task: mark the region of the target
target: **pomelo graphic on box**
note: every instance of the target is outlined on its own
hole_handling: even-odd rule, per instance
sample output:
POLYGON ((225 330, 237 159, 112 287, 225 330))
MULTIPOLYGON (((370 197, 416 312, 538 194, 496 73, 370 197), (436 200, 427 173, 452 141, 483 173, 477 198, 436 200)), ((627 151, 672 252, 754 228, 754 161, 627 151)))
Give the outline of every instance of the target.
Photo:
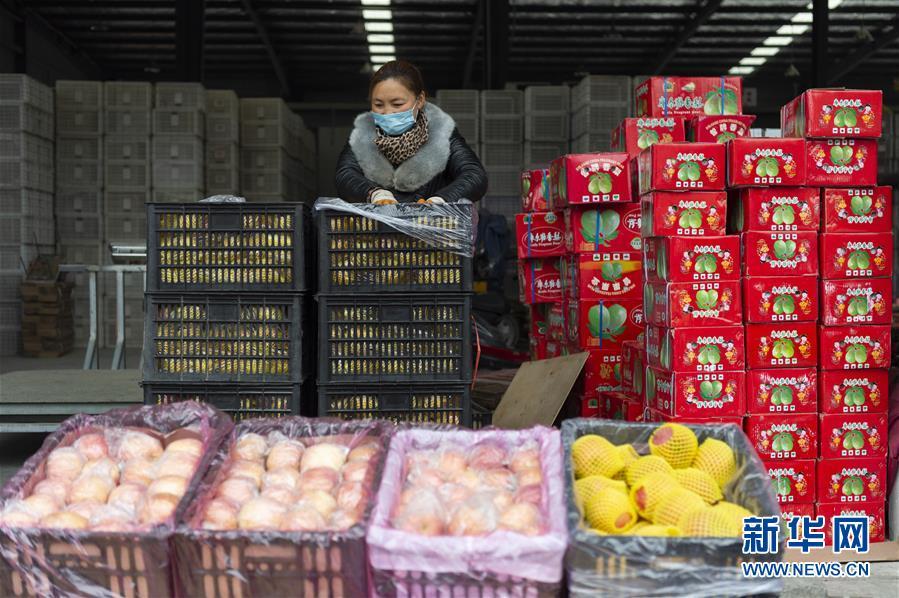
POLYGON ((743 290, 746 321, 750 323, 769 323, 806 321, 815 322, 818 317, 818 277, 813 275, 782 277, 771 276, 761 277, 744 277, 743 282, 743 290))
POLYGON ((813 459, 817 456, 818 427, 817 414, 791 414, 751 415, 746 418, 745 431, 762 460, 780 460, 813 459))
POLYGON ((821 277, 826 280, 831 279, 886 277, 891 276, 893 264, 893 234, 888 233, 826 233, 821 235, 820 243, 821 261, 821 277))
POLYGON ((638 167, 639 193, 643 194, 653 191, 675 191, 694 190, 716 191, 725 189, 725 146, 717 143, 672 143, 654 145, 640 153, 637 159, 638 167))
POLYGON ((709 115, 733 115, 742 113, 742 81, 740 77, 648 77, 634 89, 636 117, 651 116, 655 117, 709 115))
POLYGON ((753 115, 740 115, 693 116, 688 122, 689 142, 710 142, 725 143, 733 139, 750 136, 750 127, 757 117, 753 115))
POLYGON ((816 479, 818 484, 817 495, 818 503, 850 503, 883 501, 886 495, 886 460, 881 457, 855 457, 835 459, 820 459, 817 463, 816 479))
POLYGON ((813 367, 818 363, 817 344, 817 330, 815 322, 800 322, 796 323, 760 324, 746 324, 747 364, 750 369, 813 367))
POLYGON ((569 301, 568 306, 568 339, 581 348, 586 349, 620 350, 622 342, 629 340, 633 340, 642 332, 644 323, 643 319, 642 302, 638 300, 610 300, 597 302, 591 301, 569 301))
POLYGON ((646 399, 648 405, 668 415, 677 416, 706 418, 721 417, 741 417, 745 410, 745 373, 741 371, 730 371, 707 373, 670 372, 654 367, 647 367, 646 372, 646 399))
POLYGON ((626 153, 597 153, 595 154, 570 154, 558 157, 550 163, 550 188, 551 202, 555 208, 573 205, 632 201, 630 159, 626 153))
POLYGON ((857 90, 841 88, 831 89, 811 89, 804 92, 786 104, 781 109, 781 127, 783 136, 818 138, 838 137, 857 138, 861 137, 878 138, 882 133, 882 90, 857 90))
POLYGON ((688 372, 713 372, 741 370, 745 368, 744 345, 744 330, 742 326, 710 326, 690 328, 663 328, 656 326, 647 326, 645 334, 648 364, 667 371, 688 372))
POLYGON ((578 253, 603 254, 604 261, 629 259, 618 254, 642 251, 640 205, 635 203, 564 210, 565 246, 570 253, 578 253))
POLYGON ((731 208, 728 212, 729 227, 732 232, 757 231, 786 232, 795 231, 817 231, 819 226, 819 193, 817 189, 809 187, 788 188, 778 187, 766 187, 762 188, 743 188, 736 192, 731 193, 731 208))
POLYGON ((873 139, 827 139, 825 140, 808 140, 806 146, 806 184, 810 186, 823 187, 838 187, 842 186, 861 187, 875 186, 877 182, 877 142, 873 139))
POLYGON ((571 256, 564 262, 563 283, 570 299, 599 300, 621 298, 640 298, 643 281, 641 257, 639 253, 618 255, 624 259, 604 260, 604 254, 576 254, 571 256))
POLYGON ((866 517, 868 521, 868 538, 871 543, 883 542, 886 538, 885 531, 886 527, 885 508, 884 500, 874 502, 863 502, 854 504, 826 503, 822 502, 816 505, 815 516, 822 516, 825 520, 825 545, 829 546, 833 544, 833 518, 837 516, 852 517, 866 517))
POLYGON ((875 187, 847 188, 825 188, 822 193, 822 211, 823 231, 829 233, 837 232, 858 233, 888 232, 892 231, 892 188, 888 186, 879 186, 875 187))
POLYGON ((746 276, 791 276, 814 275, 818 273, 818 237, 816 233, 808 231, 794 232, 767 232, 751 231, 743 234, 744 256, 744 272, 746 276))
POLYGON ((872 325, 857 326, 819 327, 820 365, 821 369, 838 370, 859 370, 888 368, 890 364, 890 353, 891 347, 890 326, 872 325))
POLYGON ((748 412, 752 414, 785 413, 816 413, 818 405, 818 374, 815 366, 806 368, 749 370, 746 375, 747 381, 746 391, 748 412))
POLYGON ((778 461, 764 462, 779 504, 811 504, 815 503, 816 483, 815 477, 816 469, 816 463, 814 459, 799 459, 791 461, 778 461))
POLYGON ((820 372, 819 408, 822 413, 851 413, 886 412, 888 403, 889 379, 888 370, 871 370, 860 372, 824 371, 820 372))
POLYGON ((674 117, 660 118, 645 117, 643 118, 626 118, 611 132, 611 149, 616 152, 626 152, 631 159, 648 147, 657 143, 685 142, 685 123, 683 117, 674 117))
POLYGON ((680 327, 701 326, 706 324, 719 326, 742 323, 742 310, 740 286, 739 281, 726 281, 683 283, 670 283, 656 281, 645 283, 643 291, 644 311, 648 323, 664 327, 680 327))
POLYGON ((724 235, 726 230, 727 194, 723 192, 654 192, 643 195, 641 202, 641 214, 642 236, 646 237, 657 236, 715 236, 724 235))
POLYGON ((858 324, 890 324, 892 320, 892 280, 888 278, 858 278, 843 280, 825 280, 821 282, 821 322, 826 326, 836 326, 858 324))
POLYGON ((739 280, 740 238, 732 235, 694 239, 679 237, 650 237, 644 239, 644 273, 646 280, 658 280, 672 282, 739 280))
POLYGON ((727 142, 728 184, 732 187, 765 186, 804 186, 806 181, 805 148, 805 140, 798 138, 773 138, 743 137, 727 142))
POLYGON ((834 458, 887 456, 887 415, 883 413, 855 413, 853 414, 825 414, 820 416, 819 429, 821 441, 820 454, 821 459, 834 458))

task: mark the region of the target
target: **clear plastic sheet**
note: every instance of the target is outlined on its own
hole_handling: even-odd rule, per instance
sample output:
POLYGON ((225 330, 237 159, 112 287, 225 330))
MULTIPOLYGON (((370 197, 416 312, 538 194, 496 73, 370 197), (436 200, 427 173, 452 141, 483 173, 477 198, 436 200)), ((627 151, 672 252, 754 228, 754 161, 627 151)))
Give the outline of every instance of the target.
POLYGON ((368 592, 365 540, 365 526, 372 509, 376 484, 379 479, 393 427, 384 422, 370 420, 356 421, 288 417, 277 419, 255 419, 241 422, 222 445, 200 487, 173 539, 175 552, 174 581, 176 595, 230 598, 234 596, 366 596, 368 592), (331 437, 345 443, 351 449, 371 438, 379 439, 382 449, 367 472, 363 484, 369 491, 370 498, 360 522, 343 531, 302 532, 200 529, 205 511, 235 458, 235 449, 238 439, 251 433, 266 436, 272 432, 308 444, 312 438, 331 437))
POLYGON ((533 596, 558 595, 561 588, 566 540, 560 437, 558 431, 543 427, 514 431, 491 429, 473 431, 450 428, 429 427, 397 431, 392 439, 367 537, 375 594, 389 596, 419 595, 424 596, 489 595, 533 596), (391 517, 404 485, 407 471, 406 456, 413 449, 433 449, 447 441, 463 453, 476 444, 494 442, 507 449, 535 442, 538 448, 543 476, 542 492, 543 518, 547 531, 541 535, 529 536, 499 530, 485 536, 423 536, 396 529, 391 524, 391 517))
MULTIPOLYGON (((581 418, 562 422, 562 440, 564 447, 567 513, 570 541, 566 562, 569 591, 572 596, 591 596, 604 595, 644 597, 667 596, 745 596, 780 592, 782 585, 780 579, 749 579, 742 576, 739 563, 744 560, 780 561, 781 555, 743 555, 741 538, 681 538, 597 535, 582 525, 583 514, 575 503, 571 449, 575 439, 587 434, 599 434, 614 444, 633 443, 640 454, 649 454, 647 444, 652 431, 661 424, 634 423, 581 418)), ((735 451, 738 472, 724 490, 725 499, 743 506, 760 516, 780 516, 780 510, 765 469, 745 435, 735 425, 690 425, 700 442, 710 437, 724 441, 735 451)))
POLYGON ((478 212, 468 200, 442 204, 401 203, 384 205, 349 203, 337 198, 319 198, 315 204, 315 210, 333 210, 347 213, 378 221, 402 233, 419 240, 433 247, 470 258, 474 256, 478 212))
POLYGON ((113 410, 101 415, 77 415, 65 421, 47 438, 42 446, 5 485, 0 493, 0 509, 9 502, 29 495, 36 484, 44 479, 47 457, 54 449, 71 445, 84 434, 104 429, 124 427, 155 431, 163 436, 184 427, 198 433, 203 446, 202 457, 186 491, 171 517, 148 531, 120 532, 30 528, 14 528, 0 524, 0 596, 81 596, 109 598, 125 595, 143 598, 157 598, 171 595, 169 538, 195 492, 219 445, 233 427, 231 420, 215 408, 195 402, 183 402, 175 405, 139 407, 113 410))
POLYGON ((199 203, 246 203, 246 199, 242 197, 230 195, 213 195, 215 196, 210 196, 203 199, 199 200, 199 203))

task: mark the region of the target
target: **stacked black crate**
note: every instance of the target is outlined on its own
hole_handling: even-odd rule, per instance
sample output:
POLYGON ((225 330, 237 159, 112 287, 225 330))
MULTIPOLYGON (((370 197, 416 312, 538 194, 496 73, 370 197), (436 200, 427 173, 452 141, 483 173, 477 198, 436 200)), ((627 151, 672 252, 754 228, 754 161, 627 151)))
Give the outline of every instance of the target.
POLYGON ((298 414, 305 381, 310 369, 309 339, 304 337, 304 328, 310 328, 306 293, 310 279, 309 257, 309 210, 301 204, 225 203, 151 203, 147 205, 148 239, 147 287, 142 372, 145 404, 163 404, 187 400, 206 401, 236 418, 275 417, 298 414))
POLYGON ((317 210, 319 281, 318 415, 353 419, 380 418, 400 422, 433 422, 471 426, 470 386, 472 377, 471 300, 472 270, 471 259, 451 250, 470 242, 472 225, 470 203, 441 206, 408 205, 360 208, 351 213, 333 209, 317 210), (372 217, 389 215, 419 236, 408 235, 372 217))

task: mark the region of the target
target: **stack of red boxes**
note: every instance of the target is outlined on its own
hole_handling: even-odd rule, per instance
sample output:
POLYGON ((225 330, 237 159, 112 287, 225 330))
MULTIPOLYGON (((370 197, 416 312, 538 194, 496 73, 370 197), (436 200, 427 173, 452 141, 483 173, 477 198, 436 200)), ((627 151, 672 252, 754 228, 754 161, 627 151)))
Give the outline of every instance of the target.
POLYGON ((831 518, 836 515, 861 515, 869 518, 869 538, 874 542, 884 540, 885 520, 888 382, 890 355, 892 248, 891 189, 876 186, 877 161, 876 144, 882 129, 882 92, 867 90, 823 89, 807 91, 782 108, 781 115, 783 133, 806 137, 805 160, 809 186, 820 187, 820 247, 819 326, 818 421, 820 444, 815 474, 817 489, 815 515, 826 517, 825 536, 831 540, 831 518))

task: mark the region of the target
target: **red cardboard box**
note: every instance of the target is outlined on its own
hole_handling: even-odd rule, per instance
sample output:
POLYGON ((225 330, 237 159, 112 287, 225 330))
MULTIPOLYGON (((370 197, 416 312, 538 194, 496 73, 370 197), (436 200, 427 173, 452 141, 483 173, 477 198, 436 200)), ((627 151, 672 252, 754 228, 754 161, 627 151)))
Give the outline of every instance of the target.
POLYGON ((564 304, 559 302, 550 303, 547 312, 547 338, 561 343, 567 341, 567 328, 565 319, 566 313, 564 304))
POLYGON ((620 390, 621 380, 621 350, 617 349, 589 350, 589 356, 583 371, 583 383, 586 396, 596 397, 599 392, 616 390, 620 390))
POLYGON ((750 127, 757 117, 753 115, 717 115, 715 116, 694 116, 688 122, 688 139, 692 142, 710 142, 725 143, 735 138, 746 137, 750 136, 750 127))
POLYGON ((695 282, 687 283, 668 283, 655 281, 646 283, 644 287, 644 314, 648 323, 659 326, 673 328, 710 325, 717 326, 743 324, 740 281, 695 282))
POLYGON ((779 504, 811 504, 815 503, 816 485, 815 481, 816 465, 815 459, 799 459, 791 461, 768 461, 764 463, 769 476, 779 504))
POLYGON ((536 304, 538 305, 533 305, 529 308, 530 316, 530 324, 529 337, 544 337, 548 334, 547 314, 549 305, 543 304, 536 304))
POLYGON ((742 417, 745 412, 745 373, 741 371, 733 371, 706 373, 673 373, 649 366, 646 370, 646 394, 647 404, 668 415, 680 417, 712 418, 729 417, 742 417))
POLYGON ((743 234, 744 270, 745 276, 775 276, 780 277, 789 276, 818 275, 818 234, 809 231, 795 232, 767 232, 751 231, 743 234))
POLYGON ((892 276, 893 266, 893 233, 874 233, 862 234, 840 233, 827 233, 820 236, 821 276, 824 280, 833 279, 887 277, 892 276))
POLYGON ((715 425, 732 424, 742 428, 744 417, 701 418, 697 417, 673 416, 654 409, 647 410, 648 419, 645 421, 656 422, 674 422, 684 424, 715 425))
POLYGON ((645 353, 645 343, 643 337, 638 337, 638 340, 622 342, 621 361, 621 382, 622 392, 628 392, 642 398, 644 389, 643 379, 646 360, 645 353))
POLYGON ((753 414, 784 413, 816 413, 818 402, 818 373, 815 367, 807 368, 758 370, 748 370, 746 376, 747 381, 746 392, 748 413, 753 414))
POLYGON ((547 347, 547 338, 545 337, 532 337, 529 339, 530 359, 532 361, 542 360, 548 358, 547 347))
POLYGON ((642 297, 643 278, 642 254, 622 254, 622 256, 631 259, 603 260, 603 254, 577 254, 570 256, 565 262, 567 268, 563 276, 563 283, 570 298, 595 301, 620 298, 635 299, 642 297))
POLYGON ((886 460, 882 457, 873 457, 863 458, 855 457, 842 459, 822 459, 817 462, 816 476, 818 485, 817 498, 818 502, 853 503, 883 501, 887 495, 886 480, 886 460))
POLYGON ((552 340, 548 339, 546 342, 546 358, 549 359, 555 358, 563 355, 564 343, 560 341, 552 340))
POLYGON ((751 415, 746 418, 745 432, 760 457, 765 461, 792 461, 798 459, 815 459, 818 451, 817 414, 775 414, 773 415, 751 415))
POLYGON ((774 186, 804 186, 806 181, 805 149, 805 140, 800 138, 761 138, 743 137, 730 140, 726 145, 728 181, 729 187, 774 186))
POLYGON ((640 204, 608 205, 568 210, 564 210, 565 230, 565 246, 568 252, 578 253, 603 254, 603 261, 627 259, 620 254, 638 252, 642 251, 640 204))
POLYGON ((823 231, 827 233, 841 232, 852 233, 892 232, 892 188, 888 186, 878 186, 876 187, 844 188, 831 188, 822 190, 822 211, 823 231))
POLYGON ((723 236, 726 232, 727 192, 710 192, 653 192, 643 195, 641 199, 641 214, 642 236, 646 237, 657 236, 723 236))
POLYGON ((887 413, 856 413, 854 414, 827 414, 819 416, 820 455, 822 459, 860 457, 887 457, 887 413))
POLYGON ((684 142, 686 140, 685 133, 685 120, 680 117, 669 117, 667 118, 625 118, 617 127, 612 130, 611 139, 611 149, 615 152, 626 152, 631 159, 636 156, 643 150, 656 143, 684 142))
POLYGON ((710 191, 723 190, 725 186, 725 145, 714 143, 673 143, 652 145, 637 156, 639 179, 639 191, 640 195, 653 191, 710 191))
POLYGON ((637 117, 651 116, 656 117, 733 114, 742 114, 742 80, 738 77, 649 77, 635 88, 635 104, 637 117))
POLYGON ((629 202, 634 199, 631 188, 632 176, 629 157, 624 153, 595 153, 591 154, 569 154, 555 159, 550 163, 551 181, 551 202, 555 208, 572 205, 618 202, 629 202))
POLYGON ((711 326, 673 329, 647 325, 646 334, 647 364, 667 371, 684 372, 716 372, 741 370, 745 368, 744 345, 744 331, 742 326, 711 326))
POLYGON ((766 187, 764 188, 744 188, 731 194, 731 205, 728 214, 729 226, 732 232, 757 231, 772 232, 817 231, 819 226, 819 189, 810 187, 783 188, 779 187, 766 187))
MULTIPOLYGON (((782 525, 781 530, 782 537, 789 538, 790 533, 788 523, 793 517, 810 517, 814 518, 815 514, 815 504, 790 504, 780 504, 782 525)), ((801 525, 798 529, 799 534, 798 539, 803 537, 801 525)))
POLYGON ((820 375, 819 402, 819 408, 822 413, 848 413, 887 412, 889 385, 889 372, 885 369, 860 372, 822 371, 820 375))
POLYGON ((885 532, 886 528, 885 507, 885 500, 875 502, 864 502, 852 504, 830 503, 820 503, 816 505, 816 516, 823 516, 825 520, 825 545, 829 546, 833 545, 833 518, 837 516, 855 516, 868 518, 868 539, 870 543, 884 542, 886 538, 885 532))
POLYGON ((604 391, 599 393, 600 410, 606 419, 629 421, 634 422, 641 421, 644 410, 642 400, 631 394, 619 391, 604 391))
POLYGON ((804 321, 815 322, 818 318, 818 276, 816 276, 747 277, 743 279, 744 311, 746 321, 753 323, 771 323, 804 321))
POLYGON ((842 280, 821 280, 821 323, 826 326, 837 326, 857 324, 892 324, 892 280, 888 278, 859 278, 842 280))
POLYGON ((580 417, 594 418, 599 417, 606 417, 601 407, 600 400, 596 396, 591 398, 586 398, 582 399, 581 404, 580 417))
POLYGON ((830 187, 846 186, 850 187, 873 186, 877 185, 877 141, 873 139, 828 139, 824 140, 808 140, 806 144, 806 181, 807 186, 830 187))
POLYGON ((549 199, 550 195, 549 190, 549 169, 535 169, 522 171, 522 207, 525 212, 539 212, 551 210, 549 199))
POLYGON ((614 350, 620 352, 622 342, 629 340, 634 340, 643 330, 644 323, 642 301, 638 299, 623 299, 621 300, 587 301, 570 301, 568 305, 568 338, 574 344, 583 349, 593 349, 614 350))
POLYGON ((890 326, 874 325, 857 326, 819 327, 820 367, 827 370, 859 370, 888 368, 890 364, 891 336, 890 326))
POLYGON ((792 100, 781 108, 781 126, 783 135, 814 138, 841 137, 854 138, 863 137, 876 138, 882 135, 882 90, 856 90, 840 88, 831 89, 810 89, 792 100))
POLYGON ((529 259, 564 255, 566 251, 564 242, 565 232, 563 216, 561 212, 536 212, 524 214, 516 214, 516 221, 517 254, 519 259, 529 259))
POLYGON ((518 261, 519 294, 521 302, 528 305, 558 302, 563 299, 563 292, 560 268, 562 258, 547 258, 545 259, 533 259, 518 261))
POLYGON ((689 282, 739 280, 740 240, 739 236, 724 236, 699 238, 657 237, 644 238, 644 276, 646 280, 677 282, 689 282))
POLYGON ((746 324, 747 368, 758 369, 814 367, 818 362, 817 331, 815 322, 793 322, 773 324, 746 324))

